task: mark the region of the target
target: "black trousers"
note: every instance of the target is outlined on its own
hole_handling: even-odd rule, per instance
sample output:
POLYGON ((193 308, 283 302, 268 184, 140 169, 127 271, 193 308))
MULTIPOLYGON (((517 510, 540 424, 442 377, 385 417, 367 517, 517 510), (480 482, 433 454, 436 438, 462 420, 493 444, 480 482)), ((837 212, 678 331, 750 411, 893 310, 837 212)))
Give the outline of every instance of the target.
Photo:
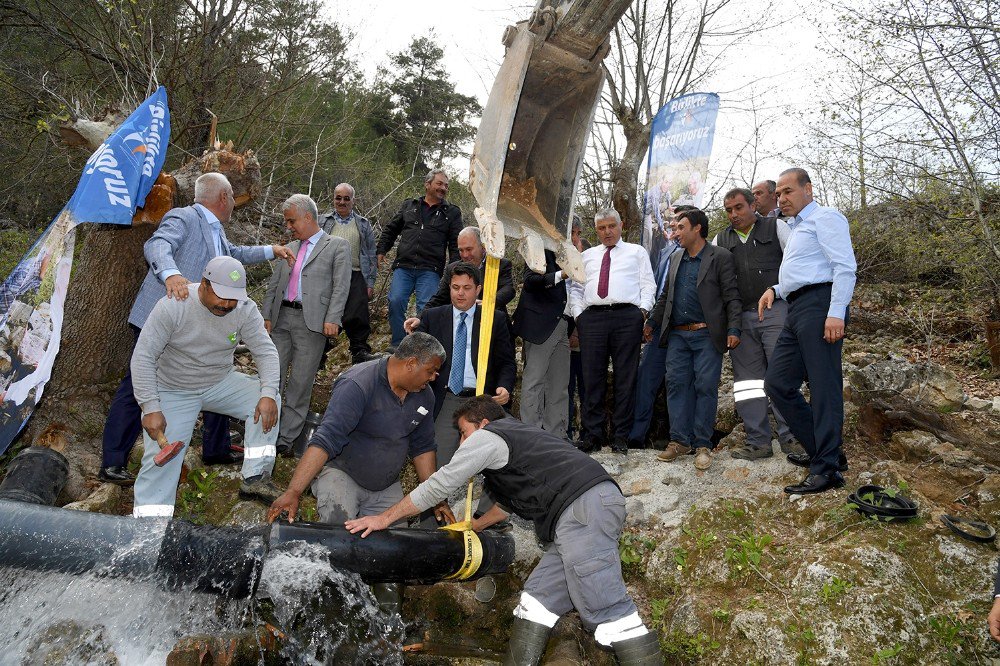
POLYGON ((342 319, 343 329, 349 340, 349 350, 352 356, 362 353, 371 353, 371 348, 367 342, 371 332, 369 305, 366 281, 360 271, 352 271, 350 288, 342 319))
POLYGON ((764 389, 774 406, 784 417, 791 431, 811 457, 810 473, 827 475, 837 472, 839 456, 841 452, 844 411, 843 405, 842 352, 843 340, 830 344, 823 339, 832 286, 825 284, 807 287, 794 293, 789 301, 788 315, 773 351, 766 373, 764 389), (806 401, 799 388, 808 376, 810 401, 806 401))
POLYGON ((642 336, 643 318, 639 308, 631 305, 617 309, 603 309, 587 308, 577 320, 584 391, 581 403, 581 422, 582 440, 588 444, 606 441, 605 424, 605 400, 609 357, 613 368, 614 405, 609 435, 613 438, 627 439, 632 424, 635 400, 635 389, 642 336))

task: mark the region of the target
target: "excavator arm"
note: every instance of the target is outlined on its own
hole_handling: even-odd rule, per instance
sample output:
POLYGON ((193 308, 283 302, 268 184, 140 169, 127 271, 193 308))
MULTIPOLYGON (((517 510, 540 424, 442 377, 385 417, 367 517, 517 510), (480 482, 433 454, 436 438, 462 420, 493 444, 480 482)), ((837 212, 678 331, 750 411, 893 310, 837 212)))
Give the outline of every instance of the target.
POLYGON ((631 0, 540 0, 529 19, 508 27, 502 39, 507 50, 482 116, 471 161, 470 187, 480 206, 474 211, 489 255, 503 256, 506 236, 520 240, 520 251, 531 268, 542 273, 545 265, 543 249, 555 250, 561 265, 574 279, 583 280, 583 265, 578 250, 567 240, 576 187, 594 114, 604 80, 601 64, 609 49, 609 35, 631 0))

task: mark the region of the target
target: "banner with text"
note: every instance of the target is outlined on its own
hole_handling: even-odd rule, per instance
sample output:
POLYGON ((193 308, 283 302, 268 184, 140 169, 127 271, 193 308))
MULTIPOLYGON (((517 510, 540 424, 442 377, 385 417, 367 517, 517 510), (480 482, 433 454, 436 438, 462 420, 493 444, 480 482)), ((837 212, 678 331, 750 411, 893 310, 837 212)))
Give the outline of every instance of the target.
POLYGON ((170 132, 166 90, 162 86, 123 122, 88 159, 77 187, 68 203, 0 286, 0 455, 4 452, 23 428, 41 397, 59 350, 64 309, 72 265, 76 225, 82 223, 131 224, 136 208, 142 206, 163 165, 170 132))
POLYGON ((643 210, 642 244, 649 252, 654 271, 658 263, 660 251, 667 245, 671 208, 680 205, 701 207, 704 195, 704 180, 707 174, 719 105, 719 96, 714 93, 692 93, 675 98, 662 107, 653 120, 648 154, 647 173, 643 210))

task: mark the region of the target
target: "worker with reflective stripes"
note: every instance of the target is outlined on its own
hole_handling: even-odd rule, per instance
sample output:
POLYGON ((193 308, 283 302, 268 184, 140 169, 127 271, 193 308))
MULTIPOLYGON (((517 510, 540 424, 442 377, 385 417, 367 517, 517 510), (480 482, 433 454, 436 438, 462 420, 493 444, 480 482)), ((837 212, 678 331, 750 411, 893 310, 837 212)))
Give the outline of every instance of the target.
MULTIPOLYGON (((771 309, 765 311, 763 321, 758 318, 757 303, 765 290, 776 283, 785 244, 790 232, 785 221, 772 217, 763 217, 754 211, 754 195, 747 189, 735 188, 725 194, 724 207, 731 224, 714 238, 713 243, 730 251, 735 259, 737 280, 743 309, 741 317, 741 344, 730 351, 734 377, 733 391, 736 409, 744 423, 746 441, 744 446, 731 452, 734 458, 753 460, 772 456, 771 428, 768 417, 769 402, 764 390, 764 377, 774 346, 786 320, 787 304, 781 300, 776 301, 771 309)), ((788 454, 804 452, 777 410, 773 410, 782 452, 788 454)))
POLYGON ((452 413, 462 441, 453 458, 398 503, 379 514, 346 521, 347 529, 364 537, 429 508, 450 495, 476 473, 484 474, 484 487, 497 502, 480 517, 472 520, 471 528, 477 532, 507 518, 511 512, 534 523, 535 533, 545 552, 525 582, 520 599, 513 612, 515 618, 504 665, 533 666, 540 663, 555 623, 564 615, 576 609, 582 623, 600 645, 613 649, 621 666, 660 666, 664 663, 657 636, 646 627, 623 581, 618 544, 626 514, 626 499, 602 465, 558 435, 508 417, 502 407, 485 394, 465 401, 452 413))
POLYGON ((130 364, 135 399, 141 408, 145 447, 142 466, 134 486, 134 517, 169 517, 173 514, 183 455, 177 455, 158 466, 154 461, 162 442, 181 441, 187 448, 199 412, 210 411, 245 420, 244 457, 240 497, 271 502, 281 493, 269 479, 276 453, 279 373, 277 351, 265 329, 263 318, 255 303, 247 297, 245 268, 237 259, 222 255, 209 261, 199 284, 188 284, 189 297, 183 300, 163 296, 153 309, 141 331, 130 364), (241 338, 251 351, 259 374, 256 378, 233 370, 234 349, 241 338))

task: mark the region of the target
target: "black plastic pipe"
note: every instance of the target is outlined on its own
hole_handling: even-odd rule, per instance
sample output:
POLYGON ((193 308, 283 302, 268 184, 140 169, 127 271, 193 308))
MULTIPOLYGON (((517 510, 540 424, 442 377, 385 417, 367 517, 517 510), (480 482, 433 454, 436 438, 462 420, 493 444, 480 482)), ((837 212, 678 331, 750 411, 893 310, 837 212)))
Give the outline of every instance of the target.
POLYGON ((50 506, 54 505, 59 494, 65 485, 68 474, 68 461, 61 453, 50 448, 39 446, 31 446, 21 451, 8 465, 7 473, 0 485, 0 499, 17 501, 50 506))
POLYGON ((357 573, 367 582, 436 582, 462 571, 464 581, 504 571, 514 559, 513 537, 489 532, 479 534, 482 554, 478 567, 469 566, 466 539, 461 533, 400 528, 374 533, 363 539, 340 527, 309 523, 278 523, 249 530, 223 527, 197 526, 181 520, 135 519, 0 500, 0 565, 77 574, 87 572, 102 576, 160 580, 169 588, 185 587, 233 598, 245 598, 253 595, 267 550, 295 541, 321 545, 329 549, 331 566, 357 573))

